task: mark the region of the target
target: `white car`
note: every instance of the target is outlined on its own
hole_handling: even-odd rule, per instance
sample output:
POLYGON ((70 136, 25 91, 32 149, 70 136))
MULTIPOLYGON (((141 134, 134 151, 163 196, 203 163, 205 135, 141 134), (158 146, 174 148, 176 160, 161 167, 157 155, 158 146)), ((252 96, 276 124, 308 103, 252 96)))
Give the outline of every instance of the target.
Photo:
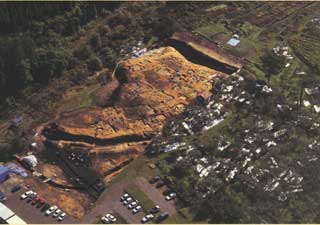
POLYGON ((141 221, 143 223, 145 223, 154 219, 154 215, 153 214, 149 214, 145 216, 144 216, 141 221))
POLYGON ((26 192, 21 195, 21 199, 24 200, 25 199, 32 194, 33 194, 33 191, 30 190, 26 192))
POLYGON ((120 199, 121 202, 122 200, 122 202, 131 196, 128 195, 130 194, 125 193, 120 199))
POLYGON ((106 224, 108 224, 112 222, 108 220, 110 219, 107 219, 104 215, 101 219, 102 222, 106 224))
POLYGON ((114 222, 118 221, 117 220, 112 214, 106 214, 106 216, 105 217, 111 221, 114 222))
POLYGON ((59 209, 58 209, 53 213, 53 217, 58 217, 60 213, 61 215, 62 211, 59 209))
POLYGON ((137 201, 133 201, 135 202, 131 202, 128 206, 128 209, 132 209, 136 207, 138 204, 138 202, 137 201))
POLYGON ((132 211, 134 214, 139 213, 142 209, 143 208, 139 205, 135 207, 132 211))
POLYGON ((58 221, 63 221, 66 216, 66 213, 62 212, 58 218, 58 221))
POLYGON ((172 200, 176 198, 176 193, 173 192, 171 193, 164 198, 168 201, 172 200))
POLYGON ((122 202, 124 203, 122 204, 127 205, 133 201, 134 200, 130 197, 126 199, 122 202))
POLYGON ((45 212, 45 216, 46 214, 47 216, 52 214, 52 213, 58 209, 58 207, 54 205, 55 206, 52 206, 45 212))

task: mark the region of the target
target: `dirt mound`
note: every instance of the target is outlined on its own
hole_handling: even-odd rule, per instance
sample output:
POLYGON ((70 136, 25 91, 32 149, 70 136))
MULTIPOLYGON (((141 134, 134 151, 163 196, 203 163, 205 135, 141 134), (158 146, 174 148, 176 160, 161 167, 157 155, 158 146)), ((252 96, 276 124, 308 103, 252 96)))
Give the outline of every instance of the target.
POLYGON ((191 63, 173 48, 167 47, 154 50, 138 58, 130 59, 120 63, 115 75, 117 81, 113 80, 111 84, 105 84, 111 86, 113 91, 107 93, 108 107, 84 110, 79 112, 65 113, 55 123, 48 126, 44 130, 44 135, 58 147, 68 150, 86 150, 87 156, 90 160, 92 167, 107 180, 127 163, 142 152, 151 138, 161 131, 163 125, 167 119, 182 112, 186 106, 197 96, 211 90, 213 80, 226 75, 212 69, 191 63))

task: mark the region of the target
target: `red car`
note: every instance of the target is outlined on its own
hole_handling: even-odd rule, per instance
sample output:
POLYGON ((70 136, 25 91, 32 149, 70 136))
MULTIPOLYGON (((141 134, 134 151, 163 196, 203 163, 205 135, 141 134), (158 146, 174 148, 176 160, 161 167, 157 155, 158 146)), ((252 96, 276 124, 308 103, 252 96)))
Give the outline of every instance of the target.
POLYGON ((41 199, 39 198, 41 197, 37 196, 32 200, 31 204, 34 205, 41 199))

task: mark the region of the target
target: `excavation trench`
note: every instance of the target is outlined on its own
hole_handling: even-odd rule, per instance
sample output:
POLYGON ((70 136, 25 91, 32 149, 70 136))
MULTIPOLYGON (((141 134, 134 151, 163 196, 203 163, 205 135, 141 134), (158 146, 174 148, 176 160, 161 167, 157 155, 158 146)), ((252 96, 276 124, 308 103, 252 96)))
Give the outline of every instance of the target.
POLYGON ((147 141, 151 139, 154 135, 150 133, 151 134, 146 134, 142 135, 134 134, 120 136, 112 138, 101 139, 90 136, 84 135, 76 135, 65 132, 56 128, 56 127, 52 126, 48 126, 43 130, 43 134, 47 139, 55 141, 61 141, 78 142, 82 142, 90 144, 101 145, 99 146, 113 145, 125 143, 147 141))
POLYGON ((229 75, 237 71, 239 69, 237 68, 221 62, 210 57, 198 51, 197 51, 190 46, 183 42, 176 40, 169 40, 168 44, 173 47, 177 50, 188 60, 196 64, 202 65, 215 70, 229 75))

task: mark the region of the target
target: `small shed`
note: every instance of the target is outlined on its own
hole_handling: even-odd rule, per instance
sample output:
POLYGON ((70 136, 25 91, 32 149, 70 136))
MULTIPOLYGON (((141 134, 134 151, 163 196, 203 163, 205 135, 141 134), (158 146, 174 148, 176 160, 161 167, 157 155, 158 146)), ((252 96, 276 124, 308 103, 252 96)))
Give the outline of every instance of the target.
POLYGON ((7 167, 1 166, 0 167, 0 183, 6 180, 9 176, 9 169, 7 167))

